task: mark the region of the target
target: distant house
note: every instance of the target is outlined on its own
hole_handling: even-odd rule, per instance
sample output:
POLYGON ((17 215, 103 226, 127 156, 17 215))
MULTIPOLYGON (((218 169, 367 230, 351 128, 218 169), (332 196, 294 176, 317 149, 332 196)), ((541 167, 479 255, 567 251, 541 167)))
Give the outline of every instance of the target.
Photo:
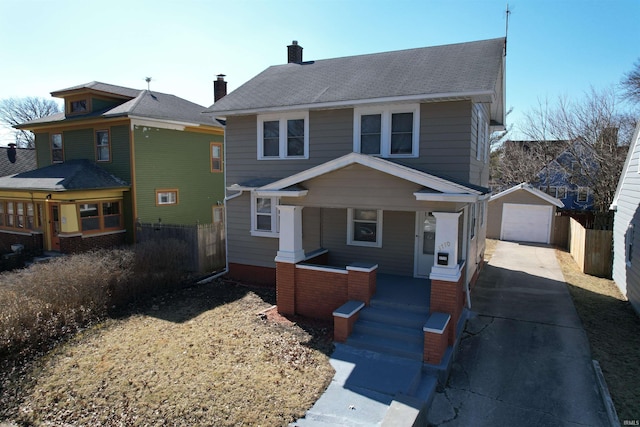
POLYGON ((34 149, 18 148, 14 146, 8 147, 0 147, 0 176, 4 176, 16 174, 22 172, 33 170, 37 167, 35 151, 34 149))
POLYGON ((454 334, 465 297, 464 289, 476 279, 484 258, 490 129, 501 129, 504 124, 504 38, 306 62, 296 41, 288 47, 288 63, 270 67, 208 109, 213 116, 226 119, 228 243, 229 273, 234 278, 276 285, 278 311, 330 319, 334 310, 350 299, 368 303, 376 288, 376 276, 416 279, 425 290, 431 285, 431 310, 449 313, 454 334), (447 296, 439 294, 444 288, 455 289, 447 296))
MULTIPOLYGON (((556 199, 561 200, 564 206, 561 210, 571 212, 589 211, 593 209, 593 196, 589 184, 589 178, 583 168, 590 165, 588 160, 592 155, 588 146, 577 140, 569 146, 569 141, 563 140, 531 141, 525 140, 510 140, 503 143, 506 149, 514 148, 523 153, 520 162, 524 162, 530 159, 533 165, 542 163, 546 165, 535 172, 536 177, 527 183, 556 199)), ((497 182, 492 185, 494 192, 502 192, 522 183, 518 182, 497 182)))
POLYGON ((64 99, 64 112, 21 124, 17 128, 32 131, 35 135, 35 154, 37 169, 0 178, 0 251, 8 251, 10 244, 19 243, 35 253, 43 250, 70 253, 93 248, 136 242, 136 223, 189 224, 210 223, 220 217, 224 197, 223 126, 202 115, 203 107, 170 94, 134 89, 97 82, 93 82, 52 92, 52 96, 64 99))
POLYGON ((638 123, 629 147, 625 163, 620 177, 611 208, 614 212, 613 243, 613 260, 612 277, 618 287, 640 315, 640 123, 638 123))

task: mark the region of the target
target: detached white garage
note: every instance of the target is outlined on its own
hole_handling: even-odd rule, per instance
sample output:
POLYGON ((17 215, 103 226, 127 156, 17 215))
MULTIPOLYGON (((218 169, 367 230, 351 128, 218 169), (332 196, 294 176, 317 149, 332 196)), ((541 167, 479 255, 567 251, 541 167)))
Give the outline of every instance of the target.
POLYGON ((487 237, 495 239, 550 244, 556 208, 565 206, 560 200, 550 196, 543 192, 534 188, 527 184, 520 184, 512 188, 492 196, 488 204, 487 227, 487 237))

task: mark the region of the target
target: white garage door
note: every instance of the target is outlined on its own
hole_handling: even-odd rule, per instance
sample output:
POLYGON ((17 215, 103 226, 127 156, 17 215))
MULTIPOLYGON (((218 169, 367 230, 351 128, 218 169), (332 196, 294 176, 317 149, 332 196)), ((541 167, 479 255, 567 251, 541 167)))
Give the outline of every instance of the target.
POLYGON ((501 230, 501 240, 543 243, 549 243, 553 210, 551 206, 520 204, 511 204, 505 203, 503 206, 501 230))

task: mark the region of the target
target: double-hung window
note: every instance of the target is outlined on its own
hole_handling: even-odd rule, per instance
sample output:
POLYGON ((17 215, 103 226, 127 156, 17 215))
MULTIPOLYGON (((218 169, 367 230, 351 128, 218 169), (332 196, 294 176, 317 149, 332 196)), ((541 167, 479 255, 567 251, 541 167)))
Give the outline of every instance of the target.
POLYGON ((359 153, 387 157, 417 157, 419 141, 419 104, 408 104, 389 107, 377 107, 355 108, 354 113, 354 151, 359 153))
POLYGON ((488 159, 489 141, 489 130, 487 120, 486 120, 482 104, 475 104, 476 118, 476 159, 485 163, 486 163, 488 159))
POLYGON ((252 202, 251 234, 255 236, 270 237, 277 237, 279 232, 279 224, 277 207, 279 203, 279 199, 276 197, 261 197, 253 194, 252 202))
POLYGON ((301 112, 278 115, 271 114, 258 116, 258 126, 257 131, 258 137, 257 145, 258 160, 279 159, 307 159, 309 155, 309 125, 308 112, 301 112))
POLYGON ((223 145, 220 143, 216 143, 210 143, 211 159, 211 172, 223 172, 223 145))
POLYGON ((577 193, 577 201, 580 202, 586 202, 588 199, 589 192, 589 188, 587 187, 579 187, 577 193))
POLYGON ((357 246, 382 247, 382 210, 360 209, 348 209, 347 238, 347 244, 357 246))
POLYGON ((64 161, 63 142, 63 137, 62 133, 52 133, 51 136, 51 157, 52 163, 59 163, 64 161))
POLYGON ((162 189, 160 190, 156 190, 156 206, 177 205, 178 203, 178 189, 162 189))
POLYGON ((99 162, 108 162, 110 159, 110 145, 109 130, 97 130, 96 133, 96 160, 99 162))

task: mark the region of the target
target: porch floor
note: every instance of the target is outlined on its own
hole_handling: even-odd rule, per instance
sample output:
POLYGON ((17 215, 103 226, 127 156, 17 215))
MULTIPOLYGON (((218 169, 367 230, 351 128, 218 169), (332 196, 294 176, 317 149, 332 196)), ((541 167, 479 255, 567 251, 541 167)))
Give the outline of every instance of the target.
POLYGON ((429 279, 418 278, 385 274, 378 274, 376 282, 376 292, 372 298, 372 304, 381 303, 391 304, 395 305, 399 308, 403 306, 407 308, 415 308, 415 311, 420 311, 428 313, 430 302, 431 283, 429 279))

